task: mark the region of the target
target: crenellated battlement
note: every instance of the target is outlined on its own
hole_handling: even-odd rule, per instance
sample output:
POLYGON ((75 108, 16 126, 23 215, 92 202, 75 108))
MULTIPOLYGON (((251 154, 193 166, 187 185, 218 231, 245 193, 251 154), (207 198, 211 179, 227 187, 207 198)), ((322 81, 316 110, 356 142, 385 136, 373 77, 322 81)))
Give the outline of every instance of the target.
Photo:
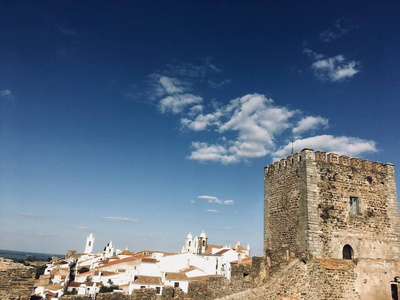
POLYGON ((310 158, 310 151, 311 153, 311 157, 313 161, 322 163, 337 164, 343 166, 351 167, 357 170, 362 170, 369 171, 377 173, 386 173, 387 167, 394 167, 394 165, 390 163, 384 164, 380 162, 371 162, 370 160, 366 159, 363 160, 359 158, 351 158, 345 155, 340 155, 336 153, 327 153, 323 151, 315 151, 312 149, 306 148, 301 151, 273 163, 265 167, 265 171, 268 173, 284 169, 296 167, 298 166, 308 158, 310 158))

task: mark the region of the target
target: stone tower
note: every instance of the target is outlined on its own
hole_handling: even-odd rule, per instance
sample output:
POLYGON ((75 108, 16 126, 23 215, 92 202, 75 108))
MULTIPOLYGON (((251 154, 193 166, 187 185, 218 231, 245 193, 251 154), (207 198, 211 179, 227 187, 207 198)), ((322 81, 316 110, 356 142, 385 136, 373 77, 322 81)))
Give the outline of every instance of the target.
POLYGON ((272 267, 306 255, 311 255, 316 258, 351 259, 357 262, 358 281, 368 282, 367 286, 359 287, 363 292, 377 290, 385 281, 385 296, 390 282, 400 271, 400 228, 394 169, 392 163, 383 164, 337 154, 318 151, 314 154, 313 149, 306 149, 265 167, 264 172, 264 253, 272 267))
POLYGON ((91 254, 93 252, 93 248, 94 240, 95 239, 92 233, 92 231, 89 236, 87 238, 85 249, 84 253, 89 254, 91 254))

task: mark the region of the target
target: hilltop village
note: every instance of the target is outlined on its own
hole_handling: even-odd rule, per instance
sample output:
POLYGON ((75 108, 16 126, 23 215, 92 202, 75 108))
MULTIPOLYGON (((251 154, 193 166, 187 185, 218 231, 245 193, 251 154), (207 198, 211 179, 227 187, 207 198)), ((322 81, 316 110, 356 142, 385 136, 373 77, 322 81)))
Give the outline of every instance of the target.
POLYGON ((189 283, 206 280, 216 276, 223 276, 230 282, 232 266, 237 265, 251 266, 250 249, 249 244, 245 249, 238 241, 234 246, 210 245, 204 231, 198 236, 193 237, 191 233, 187 235, 185 242, 180 253, 170 253, 155 251, 148 251, 132 252, 127 248, 123 250, 116 249, 111 241, 106 245, 101 253, 93 253, 95 238, 92 232, 87 238, 84 252, 80 254, 75 251, 69 251, 65 258, 48 263, 44 272, 34 283, 35 288, 34 295, 41 298, 56 300, 64 295, 81 295, 93 298, 100 292, 113 292, 130 295, 136 290, 145 289, 154 289, 156 295, 162 295, 164 287, 178 288, 184 293, 188 292, 189 283))
MULTIPOLYGON (((163 299, 218 300, 329 299, 355 299, 370 300, 385 299, 400 300, 400 224, 394 168, 393 164, 375 162, 306 148, 264 168, 264 257, 250 257, 250 245, 244 248, 239 242, 232 246, 210 245, 204 231, 198 236, 194 237, 189 233, 180 253, 169 253, 153 251, 132 252, 128 249, 116 251, 111 241, 106 245, 102 253, 93 253, 94 235, 90 234, 87 238, 84 253, 80 254, 70 250, 65 258, 55 260, 47 265, 43 275, 34 283, 34 299, 97 300, 147 300, 163 299)), ((18 297, 2 297, 2 295, 13 295, 16 285, 21 293, 29 292, 30 276, 28 270, 0 259, 0 299, 30 299, 18 297)))

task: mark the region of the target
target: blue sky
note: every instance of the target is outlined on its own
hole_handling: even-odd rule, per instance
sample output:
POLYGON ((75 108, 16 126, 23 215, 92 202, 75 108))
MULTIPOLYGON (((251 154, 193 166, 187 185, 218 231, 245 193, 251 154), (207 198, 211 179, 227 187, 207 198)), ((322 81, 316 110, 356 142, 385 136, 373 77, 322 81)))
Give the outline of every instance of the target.
POLYGON ((83 250, 86 237, 91 230, 96 237, 95 250, 100 251, 110 239, 119 248, 179 251, 188 232, 198 236, 204 228, 211 244, 250 243, 252 254, 262 254, 263 230, 263 167, 287 155, 294 139, 294 150, 299 151, 305 147, 399 165, 400 140, 399 113, 400 75, 400 6, 397 2, 332 1, 7 1, 3 1, 0 16, 0 98, 1 141, 0 154, 0 248, 64 254, 69 249, 83 250))

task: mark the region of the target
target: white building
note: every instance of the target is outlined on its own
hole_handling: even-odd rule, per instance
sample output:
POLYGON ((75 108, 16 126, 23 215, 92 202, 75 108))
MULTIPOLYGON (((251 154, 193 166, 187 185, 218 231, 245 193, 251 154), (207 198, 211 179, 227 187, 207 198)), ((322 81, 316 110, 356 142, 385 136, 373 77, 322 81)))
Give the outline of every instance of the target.
POLYGON ((112 241, 111 241, 104 247, 103 254, 105 258, 110 258, 114 256, 115 255, 115 251, 114 247, 112 243, 112 241))
POLYGON ((196 235, 193 239, 193 237, 190 232, 186 237, 185 244, 182 248, 182 249, 181 253, 188 253, 199 254, 204 253, 207 247, 207 237, 204 231, 204 229, 198 238, 196 235))
POLYGON ((91 254, 93 252, 93 248, 94 240, 95 239, 92 233, 90 233, 90 234, 87 238, 85 249, 84 253, 89 254, 91 254))

